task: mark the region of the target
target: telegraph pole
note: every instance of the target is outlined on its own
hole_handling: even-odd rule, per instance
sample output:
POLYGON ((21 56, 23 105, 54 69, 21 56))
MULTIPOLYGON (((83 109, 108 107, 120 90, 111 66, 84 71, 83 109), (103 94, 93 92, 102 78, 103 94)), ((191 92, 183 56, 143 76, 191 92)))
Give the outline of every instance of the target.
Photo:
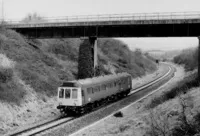
POLYGON ((4 0, 2 0, 2 16, 1 14, 2 18, 2 25, 4 21, 4 0))
POLYGON ((200 37, 198 37, 198 44, 199 42, 198 47, 198 80, 200 84, 200 37))

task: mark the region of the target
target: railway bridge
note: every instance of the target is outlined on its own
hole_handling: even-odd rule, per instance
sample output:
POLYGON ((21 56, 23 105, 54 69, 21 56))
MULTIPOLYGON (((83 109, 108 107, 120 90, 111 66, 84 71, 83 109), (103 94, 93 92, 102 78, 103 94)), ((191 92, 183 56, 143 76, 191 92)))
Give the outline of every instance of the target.
MULTIPOLYGON (((29 38, 87 38, 93 46, 94 51, 94 68, 97 63, 97 55, 96 50, 97 38, 110 37, 198 37, 200 40, 200 12, 172 12, 170 13, 149 13, 127 14, 120 14, 102 15, 80 16, 74 16, 51 18, 46 18, 33 22, 23 22, 15 20, 5 20, 7 28, 13 29, 29 38)), ((200 55, 198 57, 199 62, 198 66, 198 70, 199 82, 200 80, 200 55)), ((199 55, 200 51, 199 49, 199 55)))

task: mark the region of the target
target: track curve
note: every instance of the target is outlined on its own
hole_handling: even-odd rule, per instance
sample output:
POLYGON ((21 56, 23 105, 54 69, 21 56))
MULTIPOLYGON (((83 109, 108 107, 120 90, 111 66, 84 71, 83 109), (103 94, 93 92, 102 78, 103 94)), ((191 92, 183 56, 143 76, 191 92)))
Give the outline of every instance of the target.
POLYGON ((102 107, 96 109, 90 113, 87 114, 80 117, 62 118, 54 120, 22 131, 10 135, 13 136, 18 136, 37 135, 37 134, 44 135, 68 135, 73 133, 84 127, 93 123, 96 121, 106 117, 118 110, 128 105, 133 102, 132 99, 136 100, 141 97, 147 94, 153 89, 157 88, 158 87, 167 81, 172 77, 173 77, 175 70, 171 65, 166 64, 164 65, 168 65, 169 68, 167 72, 162 75, 154 80, 143 85, 137 88, 132 90, 128 97, 107 105, 104 107, 100 106, 102 107), (56 130, 59 128, 57 127, 61 127, 61 132, 60 134, 60 130, 56 130), (49 132, 46 131, 51 131, 49 132))

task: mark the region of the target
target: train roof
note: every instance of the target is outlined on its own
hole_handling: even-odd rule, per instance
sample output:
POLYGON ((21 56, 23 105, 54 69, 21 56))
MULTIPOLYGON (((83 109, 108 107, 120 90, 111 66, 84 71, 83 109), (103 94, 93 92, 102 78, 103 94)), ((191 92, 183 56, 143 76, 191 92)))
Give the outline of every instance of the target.
POLYGON ((123 77, 129 76, 131 75, 125 72, 124 73, 120 73, 116 74, 108 75, 96 77, 83 79, 71 81, 65 82, 64 81, 62 86, 74 87, 77 86, 75 87, 89 85, 93 84, 97 84, 99 83, 108 81, 112 79, 113 80, 123 77))

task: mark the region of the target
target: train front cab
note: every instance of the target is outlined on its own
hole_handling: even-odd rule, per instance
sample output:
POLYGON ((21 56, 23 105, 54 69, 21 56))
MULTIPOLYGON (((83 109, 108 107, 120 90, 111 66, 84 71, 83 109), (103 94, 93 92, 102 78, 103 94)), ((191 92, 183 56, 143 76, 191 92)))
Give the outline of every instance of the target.
POLYGON ((76 108, 81 106, 82 104, 82 97, 81 88, 75 87, 59 87, 58 90, 58 104, 57 109, 60 109, 61 112, 74 111, 76 110, 76 108))

